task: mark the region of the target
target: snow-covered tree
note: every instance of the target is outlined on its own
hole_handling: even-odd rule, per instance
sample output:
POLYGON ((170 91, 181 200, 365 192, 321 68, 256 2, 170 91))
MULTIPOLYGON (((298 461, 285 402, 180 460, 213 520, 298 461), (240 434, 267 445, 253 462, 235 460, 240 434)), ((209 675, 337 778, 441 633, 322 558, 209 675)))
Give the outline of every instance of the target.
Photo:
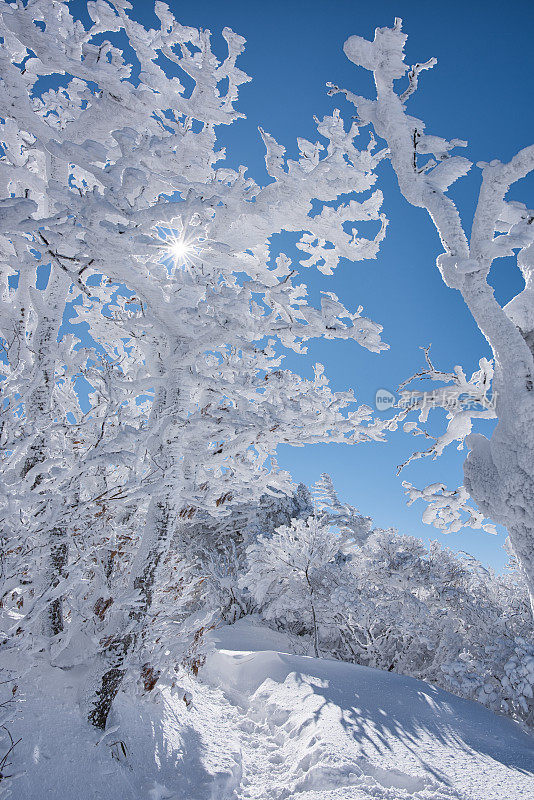
POLYGON ((156 606, 163 599, 164 583, 183 560, 171 550, 176 531, 207 517, 227 516, 240 504, 291 492, 291 478, 276 467, 277 444, 382 440, 390 424, 356 403, 352 392, 332 392, 320 364, 310 380, 282 368, 281 346, 301 354, 312 337, 351 339, 375 353, 385 349, 379 324, 346 309, 333 293, 323 293, 320 308, 311 306, 295 265, 270 237, 285 230, 307 256, 304 263, 330 275, 341 257, 354 261, 375 257, 387 226, 373 172, 385 153, 355 147, 356 126, 346 130, 338 112, 317 122, 318 143, 298 140, 299 160, 287 159, 284 148, 262 130, 270 182, 263 186, 224 164, 224 151, 217 149, 217 128, 243 116, 234 107, 240 85, 249 78, 235 65, 245 40, 225 27, 226 59, 216 58, 207 31, 180 25, 162 2, 154 4, 158 25, 149 31, 131 17, 127 0, 89 1, 90 28, 72 18, 67 2, 31 0, 2 6, 0 15, 1 119, 0 257, 4 306, 1 323, 3 370, 1 511, 8 557, 3 563, 4 595, 14 598, 6 610, 5 642, 49 651, 56 664, 89 663, 88 716, 100 728, 130 665, 147 670, 156 606), (373 238, 357 235, 357 222, 375 222, 373 238))
POLYGON ((319 628, 321 621, 320 609, 324 604, 325 596, 332 588, 332 575, 338 576, 334 566, 342 555, 344 540, 339 536, 333 536, 328 522, 319 516, 313 515, 305 519, 293 519, 290 525, 281 526, 273 534, 261 536, 247 550, 248 571, 243 575, 242 582, 248 588, 257 604, 261 606, 266 619, 282 621, 289 627, 297 626, 301 630, 312 631, 314 654, 319 657, 319 628))
POLYGON ((434 542, 428 548, 416 537, 402 536, 393 531, 383 531, 372 535, 361 549, 352 556, 352 578, 345 581, 332 600, 343 612, 350 635, 345 640, 349 647, 341 657, 352 658, 361 663, 410 675, 430 681, 470 699, 476 699, 496 711, 511 714, 531 724, 534 708, 529 693, 533 690, 529 657, 533 646, 528 592, 517 570, 500 576, 465 554, 456 554, 434 542))
MULTIPOLYGON (((514 551, 524 571, 534 608, 534 310, 532 280, 534 264, 534 212, 519 202, 505 198, 511 186, 534 170, 534 144, 521 150, 506 164, 497 160, 476 165, 482 170, 482 181, 470 232, 448 192, 450 186, 470 170, 471 161, 451 151, 468 143, 457 139, 449 141, 425 131, 425 123, 406 112, 407 104, 418 87, 420 73, 435 66, 436 58, 410 67, 405 63, 404 49, 406 38, 398 18, 392 28, 377 28, 373 42, 352 35, 344 45, 345 54, 355 64, 373 72, 377 98, 368 99, 331 85, 331 94, 341 91, 357 107, 359 125, 371 124, 377 136, 385 140, 401 192, 411 205, 426 209, 438 231, 444 251, 437 259, 437 266, 447 287, 458 290, 493 351, 494 367, 481 362, 481 375, 467 383, 478 383, 477 392, 492 378, 494 407, 481 409, 477 403, 452 409, 445 392, 433 402, 450 411, 447 432, 427 451, 437 455, 450 441, 465 441, 470 452, 464 464, 465 488, 481 513, 507 528, 514 551), (525 280, 524 288, 503 308, 497 301, 487 276, 496 258, 514 256, 525 280), (471 431, 473 418, 497 416, 498 423, 490 439, 471 431)), ((430 375, 451 384, 453 396, 466 378, 457 367, 454 375, 430 375)), ((466 510, 465 503, 458 505, 456 491, 442 496, 454 498, 451 516, 453 523, 466 510)), ((481 514, 467 512, 464 525, 472 518, 479 528, 481 514)))
POLYGON ((340 501, 332 480, 329 474, 323 473, 319 481, 315 483, 312 492, 316 511, 324 521, 338 530, 340 534, 354 543, 359 544, 365 541, 372 531, 372 519, 363 515, 353 506, 340 501))
POLYGON ((302 483, 293 494, 280 496, 264 495, 254 502, 229 503, 226 516, 210 515, 206 512, 198 512, 192 521, 179 526, 172 543, 172 551, 177 553, 190 564, 202 585, 202 607, 213 611, 215 621, 233 622, 251 610, 250 597, 242 593, 241 578, 246 569, 247 549, 261 535, 271 535, 279 527, 290 524, 292 519, 307 518, 313 511, 309 491, 302 483))

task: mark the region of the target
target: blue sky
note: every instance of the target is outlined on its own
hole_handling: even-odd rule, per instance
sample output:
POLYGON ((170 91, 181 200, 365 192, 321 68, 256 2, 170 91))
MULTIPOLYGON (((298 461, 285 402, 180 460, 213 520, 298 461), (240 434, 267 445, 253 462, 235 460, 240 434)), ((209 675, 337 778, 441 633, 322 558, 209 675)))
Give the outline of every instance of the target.
MULTIPOLYGON (((445 4, 405 0, 368 3, 361 0, 272 0, 268 3, 238 0, 169 0, 170 7, 181 23, 210 29, 222 55, 225 51, 219 32, 226 24, 247 38, 247 46, 239 64, 254 80, 241 88, 238 108, 248 116, 220 133, 231 165, 245 164, 256 181, 265 182, 264 149, 257 130, 259 124, 295 154, 297 135, 316 140, 313 115, 322 116, 338 106, 348 120, 355 110, 338 96, 329 99, 324 86, 328 80, 362 95, 372 91, 370 75, 348 62, 341 47, 351 33, 371 38, 376 26, 391 25, 395 16, 402 16, 409 37, 407 51, 410 64, 436 56, 439 65, 421 77, 419 93, 410 102, 409 112, 425 120, 428 132, 446 137, 467 139, 470 147, 461 152, 473 161, 510 158, 517 149, 533 142, 534 123, 532 96, 534 4, 529 0, 504 3, 493 0, 450 0, 445 4)), ((354 388, 358 400, 372 405, 377 388, 394 389, 422 365, 421 346, 431 343, 434 362, 444 370, 460 363, 470 372, 482 356, 490 356, 487 344, 472 321, 458 293, 445 287, 434 264, 440 242, 427 215, 402 200, 387 163, 380 174, 385 197, 384 209, 390 219, 388 235, 376 262, 341 263, 333 278, 303 271, 313 297, 322 289, 336 292, 349 308, 363 304, 366 315, 384 325, 383 337, 392 348, 377 356, 350 342, 316 342, 305 358, 288 358, 287 365, 309 376, 313 362, 321 360, 335 389, 354 388)), ((346 447, 331 445, 280 449, 280 465, 290 470, 296 480, 312 484, 324 470, 332 476, 342 498, 353 503, 382 526, 390 526, 425 539, 437 538, 454 549, 466 550, 500 569, 506 561, 503 538, 469 531, 445 537, 420 521, 422 505, 408 508, 395 469, 420 441, 398 432, 387 443, 346 447)), ((453 449, 435 463, 425 459, 407 468, 402 477, 419 486, 442 479, 451 489, 462 483, 462 454, 453 449)), ((521 277, 514 265, 502 259, 492 276, 498 299, 505 303, 521 285, 521 277)), ((475 169, 457 185, 455 196, 469 226, 480 173, 475 169)), ((147 24, 152 23, 152 0, 133 0, 136 16, 147 24)), ((514 190, 513 198, 532 204, 534 181, 525 180, 514 190)), ((80 0, 70 3, 76 13, 86 4, 80 0)))

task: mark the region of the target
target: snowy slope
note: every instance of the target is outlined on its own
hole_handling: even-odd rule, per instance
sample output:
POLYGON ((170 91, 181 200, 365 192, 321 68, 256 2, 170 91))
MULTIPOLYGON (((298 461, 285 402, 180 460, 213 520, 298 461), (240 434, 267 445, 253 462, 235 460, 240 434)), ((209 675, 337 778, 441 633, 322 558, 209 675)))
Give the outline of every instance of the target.
POLYGON ((54 670, 44 678, 42 698, 29 698, 18 720, 16 733, 23 736, 13 767, 26 772, 11 785, 16 800, 203 800, 450 800, 531 800, 534 796, 534 739, 508 720, 420 681, 361 667, 284 653, 290 643, 279 635, 244 622, 217 632, 215 648, 197 682, 163 690, 157 704, 146 701, 134 705, 122 695, 110 731, 101 741, 71 709, 81 677, 54 670), (189 710, 183 700, 183 689, 193 692, 193 705, 189 710), (51 702, 45 703, 44 696, 55 686, 51 702))

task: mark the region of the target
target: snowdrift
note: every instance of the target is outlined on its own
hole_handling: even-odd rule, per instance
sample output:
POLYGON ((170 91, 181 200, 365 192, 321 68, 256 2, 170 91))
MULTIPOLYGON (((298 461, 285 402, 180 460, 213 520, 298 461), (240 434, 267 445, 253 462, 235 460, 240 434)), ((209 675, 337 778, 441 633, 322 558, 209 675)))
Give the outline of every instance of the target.
POLYGON ((24 773, 11 783, 12 797, 22 800, 306 800, 531 800, 534 795, 534 739, 511 721, 421 681, 352 665, 288 653, 291 644, 282 636, 244 621, 218 631, 199 681, 163 688, 157 701, 133 701, 122 695, 104 738, 87 728, 75 706, 81 676, 52 669, 23 705, 13 730, 23 741, 17 746, 12 771, 24 773), (194 695, 191 706, 184 701, 184 692, 194 695))

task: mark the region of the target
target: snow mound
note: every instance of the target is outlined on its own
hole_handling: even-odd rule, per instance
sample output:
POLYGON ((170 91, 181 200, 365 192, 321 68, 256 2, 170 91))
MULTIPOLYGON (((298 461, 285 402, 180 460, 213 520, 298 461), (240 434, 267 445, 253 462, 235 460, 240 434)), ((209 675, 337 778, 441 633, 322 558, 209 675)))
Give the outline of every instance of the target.
POLYGON ((132 701, 122 694, 104 738, 91 730, 75 710, 76 677, 57 669, 45 676, 41 694, 28 696, 13 732, 22 737, 12 769, 24 774, 11 783, 12 797, 21 800, 277 800, 531 800, 534 795, 534 739, 509 720, 421 681, 349 664, 291 654, 292 642, 286 637, 244 620, 233 626, 220 629, 212 638, 213 648, 199 679, 162 689, 157 701, 132 701), (185 690, 193 695, 192 706, 183 701, 185 690))
POLYGON ((241 709, 243 738, 242 797, 311 800, 377 798, 396 800, 403 798, 491 800, 526 800, 534 797, 534 740, 510 720, 497 716, 478 704, 458 698, 425 682, 356 665, 268 650, 272 632, 265 633, 245 621, 219 631, 216 638, 217 649, 208 660, 204 675, 212 685, 221 687, 229 700, 241 709))

